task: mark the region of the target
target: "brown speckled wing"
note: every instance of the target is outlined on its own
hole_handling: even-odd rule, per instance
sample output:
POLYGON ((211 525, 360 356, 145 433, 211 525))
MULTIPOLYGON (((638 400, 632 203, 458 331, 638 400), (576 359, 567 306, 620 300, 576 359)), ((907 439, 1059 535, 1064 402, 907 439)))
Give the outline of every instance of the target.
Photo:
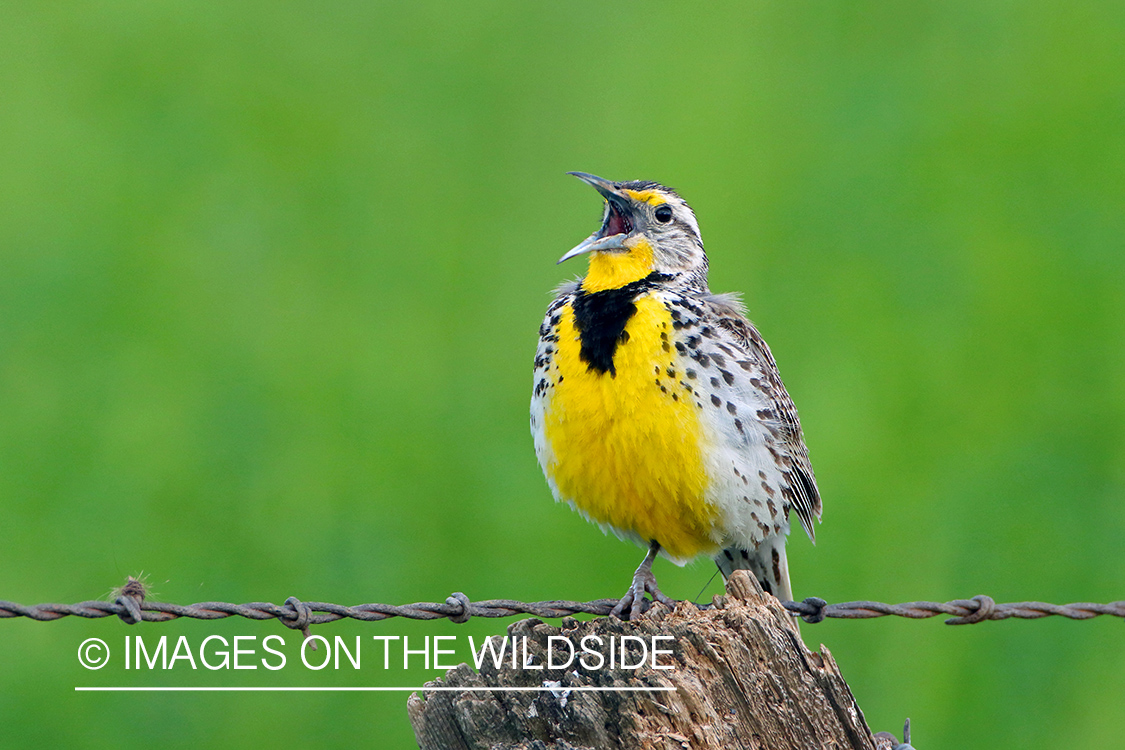
POLYGON ((740 301, 734 295, 710 295, 707 300, 717 323, 734 337, 750 359, 760 364, 761 375, 770 386, 761 390, 770 397, 778 426, 772 449, 778 452, 779 463, 786 466, 785 474, 789 486, 781 488, 782 495, 796 513, 810 539, 815 540, 814 518, 819 519, 822 512, 822 503, 804 440, 796 407, 786 390, 769 347, 746 315, 740 301))

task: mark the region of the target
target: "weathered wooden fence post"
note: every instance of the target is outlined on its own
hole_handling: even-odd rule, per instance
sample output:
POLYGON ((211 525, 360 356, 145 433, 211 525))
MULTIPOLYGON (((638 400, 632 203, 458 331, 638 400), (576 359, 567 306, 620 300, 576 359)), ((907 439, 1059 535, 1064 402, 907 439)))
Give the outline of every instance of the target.
MULTIPOLYGON (((606 617, 582 623, 567 617, 560 628, 533 618, 514 623, 507 633, 517 638, 519 662, 523 660, 524 635, 531 664, 546 666, 548 639, 552 636, 556 664, 567 659, 561 635, 578 647, 586 636, 599 636, 604 647, 597 649, 608 659, 610 639, 619 645, 621 636, 638 636, 642 640, 627 640, 626 663, 589 670, 576 661, 559 670, 514 668, 509 659, 499 668, 488 659, 478 672, 463 664, 428 686, 510 688, 552 686, 552 692, 525 692, 505 690, 433 692, 411 695, 407 709, 421 750, 583 750, 587 748, 753 748, 757 750, 808 750, 816 748, 875 750, 879 747, 828 649, 810 653, 798 636, 792 619, 774 598, 763 594, 753 578, 740 570, 727 583, 727 596, 716 599, 716 607, 702 612, 686 601, 674 609, 654 606, 635 624, 606 617), (672 692, 574 691, 575 687, 622 688, 673 687, 672 692), (653 636, 673 636, 655 644, 672 652, 658 657, 654 664, 672 669, 654 669, 653 636), (643 667, 627 668, 642 658, 643 642, 649 652, 643 667)), ((587 654, 587 666, 596 666, 596 658, 587 654)))

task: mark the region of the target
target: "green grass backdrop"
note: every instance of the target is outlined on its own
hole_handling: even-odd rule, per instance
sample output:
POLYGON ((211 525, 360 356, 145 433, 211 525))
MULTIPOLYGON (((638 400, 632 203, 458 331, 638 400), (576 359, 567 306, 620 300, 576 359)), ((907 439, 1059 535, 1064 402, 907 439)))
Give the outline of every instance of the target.
MULTIPOLYGON (((641 554, 553 503, 533 456, 527 413, 536 331, 553 286, 583 269, 553 262, 598 225, 599 198, 564 171, 666 181, 696 207, 712 262, 712 289, 742 292, 799 407, 826 508, 816 548, 796 533, 789 546, 796 596, 893 601, 991 596, 997 600, 1108 601, 1125 598, 1125 9, 1115 2, 685 3, 176 3, 3 3, 0 26, 0 598, 29 603, 101 598, 128 574, 146 571, 162 601, 439 601, 457 589, 473 598, 586 599, 620 594, 641 554)), ((1122 622, 1012 621, 952 629, 935 620, 832 621, 804 628, 805 640, 831 648, 873 728, 897 731, 910 715, 917 747, 1110 747, 1125 731, 1122 622)), ((119 663, 88 673, 74 659, 80 641, 99 636, 118 649, 125 636, 296 635, 276 624, 234 620, 141 626, 73 618, 53 623, 0 620, 0 719, 5 737, 26 746, 159 742, 166 747, 241 746, 264 739, 412 747, 403 694, 74 694, 74 685, 412 685, 437 671, 125 672, 119 663)), ((505 622, 328 624, 323 635, 486 635, 505 622)), ((713 573, 707 561, 682 569, 656 565, 665 592, 693 598, 713 573)))

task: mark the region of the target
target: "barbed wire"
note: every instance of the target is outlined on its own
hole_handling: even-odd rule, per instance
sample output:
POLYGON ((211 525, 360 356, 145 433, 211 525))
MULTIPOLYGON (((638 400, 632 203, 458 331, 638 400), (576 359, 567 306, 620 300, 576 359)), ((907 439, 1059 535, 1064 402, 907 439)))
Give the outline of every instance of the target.
MULTIPOLYGON (((207 602, 185 605, 147 601, 145 584, 131 576, 112 601, 87 601, 74 604, 44 604, 27 606, 0 600, 0 619, 22 617, 38 621, 50 621, 70 616, 93 618, 116 616, 128 624, 142 622, 165 622, 183 617, 204 620, 240 617, 255 620, 277 619, 287 627, 301 631, 307 636, 309 626, 349 619, 371 622, 397 617, 418 620, 448 619, 456 623, 463 623, 474 617, 491 618, 527 615, 543 618, 559 618, 582 614, 607 616, 617 603, 616 599, 602 599, 586 602, 555 600, 530 603, 504 599, 473 602, 461 592, 454 593, 442 603, 427 602, 402 605, 372 603, 348 606, 322 602, 306 602, 290 596, 282 605, 265 602, 244 603, 207 602)), ((925 619, 940 615, 952 615, 944 622, 951 625, 972 624, 988 620, 1031 619, 1053 616, 1084 620, 1104 615, 1125 618, 1125 602, 1054 604, 1039 602, 996 603, 991 597, 980 595, 971 599, 942 602, 919 601, 897 604, 863 601, 830 604, 817 597, 780 603, 787 611, 809 623, 818 623, 827 618, 860 619, 895 616, 913 619, 925 619)), ((646 600, 645 610, 652 605, 646 600)), ((696 605, 706 609, 711 605, 696 605)))

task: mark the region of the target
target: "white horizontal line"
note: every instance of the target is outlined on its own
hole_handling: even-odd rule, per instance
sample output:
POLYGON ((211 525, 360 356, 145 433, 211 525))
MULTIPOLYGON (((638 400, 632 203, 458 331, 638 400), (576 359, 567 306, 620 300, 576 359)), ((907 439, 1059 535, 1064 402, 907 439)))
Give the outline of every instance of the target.
POLYGON ((591 686, 569 687, 452 687, 448 686, 432 687, 383 687, 361 686, 323 687, 256 687, 252 686, 244 687, 231 686, 225 687, 147 686, 125 686, 85 687, 77 686, 74 691, 121 692, 351 692, 357 691, 394 692, 431 692, 435 691, 468 692, 502 691, 525 692, 664 692, 675 691, 677 687, 605 687, 591 686))

